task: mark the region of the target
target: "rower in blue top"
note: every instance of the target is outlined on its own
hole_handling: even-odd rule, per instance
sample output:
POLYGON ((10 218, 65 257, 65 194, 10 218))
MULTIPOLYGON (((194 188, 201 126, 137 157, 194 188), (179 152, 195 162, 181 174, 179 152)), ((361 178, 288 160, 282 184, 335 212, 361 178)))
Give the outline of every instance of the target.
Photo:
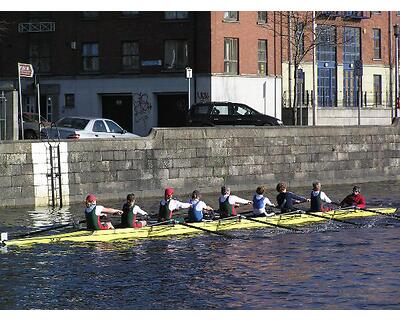
POLYGON ((189 202, 191 206, 188 211, 188 222, 198 222, 202 221, 204 217, 203 210, 212 211, 213 211, 213 208, 209 206, 203 201, 199 200, 201 199, 201 195, 200 191, 196 190, 195 189, 192 193, 191 200, 190 198, 189 202))
POLYGON ((263 194, 267 191, 265 186, 258 186, 255 194, 253 197, 253 215, 256 216, 264 215, 267 216, 271 216, 275 214, 272 212, 267 212, 266 210, 266 206, 275 207, 277 207, 263 194))

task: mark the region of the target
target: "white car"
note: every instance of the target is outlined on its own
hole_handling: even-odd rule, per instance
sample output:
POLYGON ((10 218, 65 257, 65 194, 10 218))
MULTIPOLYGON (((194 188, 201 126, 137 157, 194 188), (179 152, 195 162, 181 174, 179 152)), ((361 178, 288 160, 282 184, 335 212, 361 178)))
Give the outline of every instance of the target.
POLYGON ((139 137, 138 135, 130 133, 123 129, 116 123, 110 119, 87 117, 64 117, 56 122, 50 129, 46 128, 41 130, 41 134, 42 138, 58 139, 72 139, 76 140, 79 139, 102 138, 128 138, 139 137))

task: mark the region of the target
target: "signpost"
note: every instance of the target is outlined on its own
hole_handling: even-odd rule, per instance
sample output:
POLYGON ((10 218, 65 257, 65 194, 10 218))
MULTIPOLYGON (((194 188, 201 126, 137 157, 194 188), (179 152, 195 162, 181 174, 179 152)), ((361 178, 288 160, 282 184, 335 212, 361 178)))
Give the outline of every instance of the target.
POLYGON ((186 67, 185 72, 185 77, 188 81, 188 108, 190 111, 191 104, 191 100, 190 98, 191 94, 190 87, 190 83, 192 76, 192 69, 190 67, 186 67))
MULTIPOLYGON (((18 63, 18 74, 19 92, 19 96, 20 116, 21 136, 21 139, 24 140, 23 116, 22 102, 22 98, 21 79, 23 77, 28 78, 32 78, 34 73, 33 66, 30 64, 22 63, 18 63)), ((40 121, 40 116, 39 119, 40 121)))
POLYGON ((362 97, 362 81, 361 81, 363 73, 363 65, 362 60, 355 60, 354 63, 354 75, 357 76, 358 84, 358 125, 361 125, 361 115, 362 97))

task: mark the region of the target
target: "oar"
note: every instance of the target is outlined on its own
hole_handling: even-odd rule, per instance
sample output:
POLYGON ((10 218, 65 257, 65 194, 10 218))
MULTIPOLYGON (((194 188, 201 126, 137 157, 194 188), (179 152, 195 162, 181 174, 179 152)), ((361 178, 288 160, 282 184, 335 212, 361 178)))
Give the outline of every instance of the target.
POLYGON ((290 227, 282 225, 271 223, 264 221, 260 221, 256 219, 242 215, 239 215, 242 217, 248 220, 267 225, 272 226, 289 230, 298 232, 302 230, 292 227, 290 227))
POLYGON ((86 220, 80 220, 80 221, 72 223, 64 224, 59 225, 50 227, 48 228, 42 229, 35 231, 30 232, 23 234, 14 236, 13 239, 25 238, 26 237, 37 234, 42 233, 49 231, 54 230, 65 228, 71 226, 75 226, 77 223, 78 225, 86 222, 86 220))
POLYGON ((232 239, 237 238, 233 236, 228 234, 217 231, 214 231, 203 228, 190 224, 183 222, 175 222, 178 224, 182 225, 186 227, 195 229, 200 230, 204 232, 206 232, 217 235, 228 238, 232 239))

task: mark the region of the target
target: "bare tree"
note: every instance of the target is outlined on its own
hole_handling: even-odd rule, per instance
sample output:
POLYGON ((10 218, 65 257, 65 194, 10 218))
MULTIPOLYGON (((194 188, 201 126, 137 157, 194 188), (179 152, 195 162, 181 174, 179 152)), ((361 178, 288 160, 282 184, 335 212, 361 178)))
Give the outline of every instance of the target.
POLYGON ((336 15, 335 12, 329 11, 320 12, 306 11, 290 11, 286 12, 279 12, 272 17, 264 27, 274 32, 276 36, 281 37, 284 44, 282 47, 283 51, 282 54, 287 57, 289 65, 289 70, 292 69, 292 77, 289 77, 289 81, 293 80, 293 101, 291 93, 291 84, 289 84, 289 104, 293 109, 293 114, 294 124, 297 125, 297 109, 299 102, 297 101, 298 71, 300 66, 306 57, 312 60, 314 49, 320 45, 330 45, 339 46, 341 43, 338 36, 336 34, 332 20, 336 15), (280 28, 274 28, 273 25, 280 25, 280 28))

